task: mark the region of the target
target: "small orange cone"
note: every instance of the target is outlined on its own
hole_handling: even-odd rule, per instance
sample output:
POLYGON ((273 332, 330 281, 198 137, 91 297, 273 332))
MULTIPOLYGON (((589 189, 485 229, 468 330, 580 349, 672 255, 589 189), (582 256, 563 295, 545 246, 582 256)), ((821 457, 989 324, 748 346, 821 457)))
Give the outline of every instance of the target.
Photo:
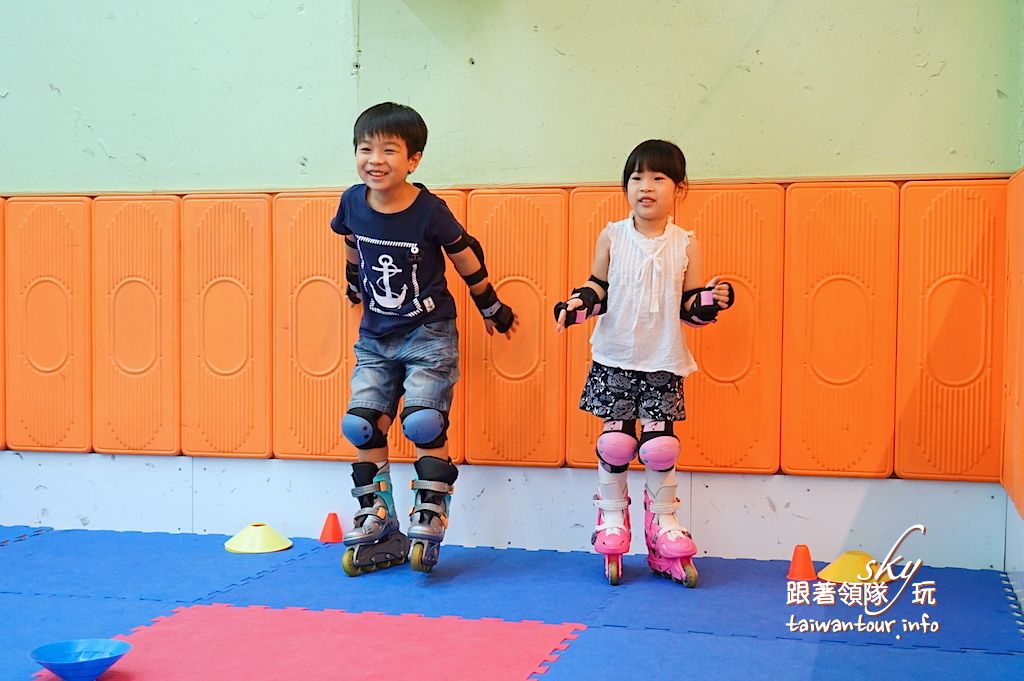
POLYGON ((341 527, 337 513, 332 512, 327 515, 320 537, 321 543, 339 543, 342 539, 341 527))
POLYGON ((813 564, 808 546, 803 544, 795 546, 787 579, 798 581, 813 581, 817 579, 817 575, 813 564))

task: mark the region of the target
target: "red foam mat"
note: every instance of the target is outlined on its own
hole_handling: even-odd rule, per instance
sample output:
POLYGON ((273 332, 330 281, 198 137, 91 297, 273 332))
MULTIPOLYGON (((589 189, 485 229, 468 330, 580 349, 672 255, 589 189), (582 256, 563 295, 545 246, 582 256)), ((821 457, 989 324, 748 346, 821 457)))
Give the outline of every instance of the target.
MULTIPOLYGON (((446 617, 432 618, 407 614, 353 613, 335 610, 313 611, 297 608, 236 607, 225 605, 203 605, 177 609, 174 613, 119 639, 130 642, 134 648, 102 677, 104 681, 139 681, 150 678, 165 681, 208 681, 212 679, 244 679, 248 681, 279 681, 286 678, 308 681, 417 675, 437 679, 515 679, 520 681, 545 670, 540 663, 552 661, 582 625, 446 617)), ((58 678, 48 672, 40 672, 36 679, 51 680, 58 678)))

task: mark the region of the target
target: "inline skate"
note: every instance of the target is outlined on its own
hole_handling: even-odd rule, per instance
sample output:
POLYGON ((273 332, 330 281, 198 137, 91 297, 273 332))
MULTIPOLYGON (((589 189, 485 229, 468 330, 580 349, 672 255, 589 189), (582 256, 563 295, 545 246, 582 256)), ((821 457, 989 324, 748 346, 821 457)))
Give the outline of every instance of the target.
POLYGON ((352 476, 354 484, 352 494, 358 499, 360 506, 353 519, 353 529, 344 534, 343 542, 347 548, 342 558, 342 567, 347 575, 353 576, 404 563, 409 553, 410 539, 401 532, 393 501, 389 464, 379 469, 376 463, 369 462, 355 462, 353 466, 352 476))
POLYGON ((415 463, 417 478, 410 483, 414 493, 414 504, 410 514, 410 524, 408 535, 411 541, 410 558, 411 565, 414 570, 429 573, 438 562, 440 545, 444 538, 447 526, 451 495, 454 490, 453 485, 458 476, 458 470, 450 461, 430 456, 424 456, 415 463))
POLYGON ((692 561, 693 556, 697 554, 697 548, 688 530, 679 524, 675 515, 681 504, 676 495, 676 485, 661 486, 655 493, 645 485, 644 501, 645 511, 645 535, 648 552, 648 563, 652 571, 691 588, 697 586, 698 572, 692 561))
POLYGON ((591 540, 597 552, 605 556, 605 575, 611 585, 618 585, 622 575, 622 556, 629 551, 631 540, 631 530, 628 510, 630 501, 627 495, 626 472, 615 474, 606 473, 601 477, 609 477, 609 481, 599 482, 599 494, 594 496, 594 503, 598 510, 596 524, 591 540))

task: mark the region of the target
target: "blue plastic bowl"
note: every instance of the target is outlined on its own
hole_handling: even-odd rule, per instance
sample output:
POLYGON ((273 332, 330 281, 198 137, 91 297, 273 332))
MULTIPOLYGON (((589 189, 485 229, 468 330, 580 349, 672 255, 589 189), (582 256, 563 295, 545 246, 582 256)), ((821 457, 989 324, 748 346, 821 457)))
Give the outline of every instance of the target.
POLYGON ((65 681, 93 681, 115 663, 131 649, 131 645, 123 641, 111 639, 77 639, 57 642, 41 646, 33 650, 30 655, 34 661, 65 681))

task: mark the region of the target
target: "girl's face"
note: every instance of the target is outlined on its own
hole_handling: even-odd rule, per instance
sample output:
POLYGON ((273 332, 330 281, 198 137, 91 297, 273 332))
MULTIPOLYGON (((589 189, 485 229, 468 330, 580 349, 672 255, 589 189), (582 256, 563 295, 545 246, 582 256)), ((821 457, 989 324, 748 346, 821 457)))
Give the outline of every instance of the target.
POLYGON ((375 137, 360 141, 356 148, 356 166, 361 180, 372 190, 386 192, 398 188, 405 182, 408 175, 415 170, 421 157, 419 152, 409 157, 406 142, 399 137, 375 137))
POLYGON ((674 210, 676 197, 681 188, 669 177, 663 173, 649 170, 641 171, 633 171, 629 178, 626 193, 628 203, 635 216, 646 221, 659 221, 667 218, 674 210))

